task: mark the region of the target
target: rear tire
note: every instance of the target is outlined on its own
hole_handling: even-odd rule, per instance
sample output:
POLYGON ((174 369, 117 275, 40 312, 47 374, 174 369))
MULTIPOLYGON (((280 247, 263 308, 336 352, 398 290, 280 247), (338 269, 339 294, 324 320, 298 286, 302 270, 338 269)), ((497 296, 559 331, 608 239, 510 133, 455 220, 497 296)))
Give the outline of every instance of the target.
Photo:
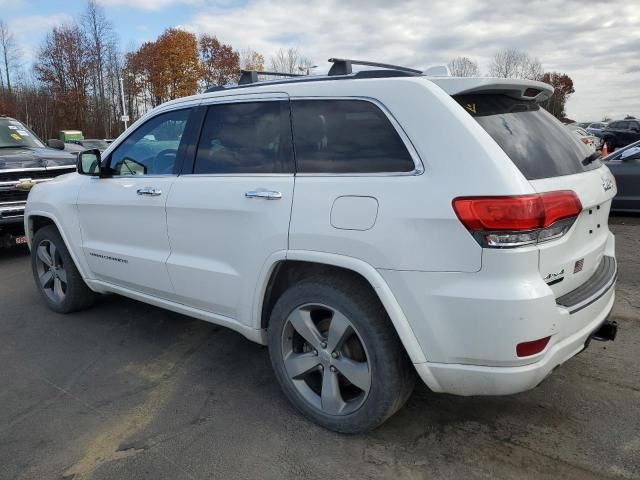
POLYGON ((361 433, 377 427, 404 405, 414 388, 416 376, 415 371, 380 301, 367 283, 347 276, 319 276, 303 280, 289 288, 277 301, 272 312, 268 329, 268 341, 271 360, 277 378, 286 396, 303 415, 327 429, 343 433, 361 433))
POLYGON ((33 276, 37 287, 49 308, 59 313, 69 313, 89 308, 95 301, 97 294, 90 290, 82 278, 74 263, 62 238, 56 227, 50 224, 38 230, 32 240, 31 259, 33 276))

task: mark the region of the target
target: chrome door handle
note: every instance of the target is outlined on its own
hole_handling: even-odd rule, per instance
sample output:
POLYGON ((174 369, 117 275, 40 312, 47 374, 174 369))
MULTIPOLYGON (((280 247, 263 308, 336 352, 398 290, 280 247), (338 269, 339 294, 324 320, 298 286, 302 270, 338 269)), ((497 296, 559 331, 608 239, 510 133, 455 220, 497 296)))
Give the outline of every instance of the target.
POLYGON ((245 192, 245 197, 250 198, 260 198, 268 200, 277 200, 282 198, 282 193, 277 191, 261 190, 254 190, 245 192))
POLYGON ((139 195, 146 196, 157 196, 161 195, 162 191, 158 189, 151 187, 145 187, 137 190, 137 194, 139 195))

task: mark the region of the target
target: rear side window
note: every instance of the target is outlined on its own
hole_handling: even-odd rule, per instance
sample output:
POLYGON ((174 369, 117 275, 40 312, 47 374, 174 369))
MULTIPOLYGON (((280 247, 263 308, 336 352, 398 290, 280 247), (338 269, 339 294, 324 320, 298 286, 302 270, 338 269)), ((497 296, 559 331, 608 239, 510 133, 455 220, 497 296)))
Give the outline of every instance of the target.
POLYGON ((195 160, 194 174, 228 174, 293 173, 293 158, 288 103, 280 101, 265 101, 261 102, 234 103, 209 106, 203 126, 195 160))
POLYGON ((455 100, 480 124, 506 153, 527 179, 531 180, 575 174, 598 168, 601 164, 597 157, 568 129, 544 109, 534 102, 524 101, 498 94, 454 95, 455 100))
POLYGON ((292 104, 292 112, 297 171, 303 173, 369 173, 392 172, 412 172, 415 167, 414 162, 404 143, 387 117, 377 106, 370 102, 362 100, 294 100, 292 104))

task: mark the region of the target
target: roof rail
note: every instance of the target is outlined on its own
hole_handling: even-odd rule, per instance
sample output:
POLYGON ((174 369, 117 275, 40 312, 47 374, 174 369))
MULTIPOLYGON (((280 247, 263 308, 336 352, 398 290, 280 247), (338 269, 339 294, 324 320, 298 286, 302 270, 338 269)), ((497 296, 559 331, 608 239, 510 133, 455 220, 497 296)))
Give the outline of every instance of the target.
POLYGON ((268 76, 291 77, 300 77, 305 75, 299 74, 276 72, 261 71, 249 70, 241 70, 241 75, 238 83, 239 85, 243 84, 256 83, 258 82, 258 75, 268 76))
POLYGON ((422 71, 402 66, 397 65, 374 62, 350 59, 329 58, 331 59, 327 60, 333 64, 328 73, 328 76, 347 75, 353 73, 352 69, 352 65, 360 65, 378 67, 405 72, 417 75, 422 74, 422 71))

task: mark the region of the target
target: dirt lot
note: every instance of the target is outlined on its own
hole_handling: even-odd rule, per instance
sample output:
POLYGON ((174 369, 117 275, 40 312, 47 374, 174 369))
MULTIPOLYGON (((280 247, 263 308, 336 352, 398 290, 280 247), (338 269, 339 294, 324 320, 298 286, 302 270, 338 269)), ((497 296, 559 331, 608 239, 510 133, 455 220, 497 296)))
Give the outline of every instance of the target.
POLYGON ((46 310, 33 285, 25 250, 0 251, 0 479, 94 478, 99 479, 226 479, 495 478, 547 478, 551 479, 640 478, 640 217, 615 217, 611 222, 616 235, 620 270, 614 316, 622 328, 615 343, 593 343, 587 351, 567 363, 537 389, 511 397, 465 398, 434 394, 421 384, 405 408, 379 429, 367 436, 342 436, 325 431, 300 417, 281 394, 269 365, 267 351, 231 331, 115 296, 103 298, 97 308, 67 317, 46 310))

